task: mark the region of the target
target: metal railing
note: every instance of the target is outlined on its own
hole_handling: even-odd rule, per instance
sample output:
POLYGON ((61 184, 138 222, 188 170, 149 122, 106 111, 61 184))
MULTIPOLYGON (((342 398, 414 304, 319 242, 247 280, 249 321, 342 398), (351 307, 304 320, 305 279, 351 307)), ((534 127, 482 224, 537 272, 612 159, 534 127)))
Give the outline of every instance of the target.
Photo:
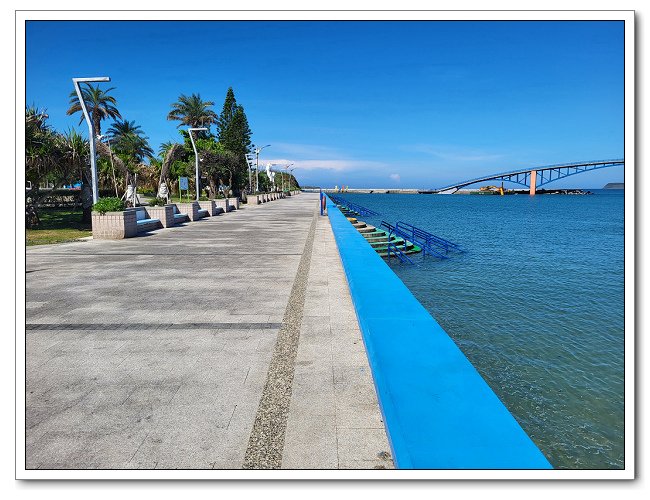
POLYGON ((408 263, 412 265, 414 264, 413 261, 394 244, 389 241, 387 248, 387 256, 390 260, 391 253, 395 255, 402 263, 408 263))
POLYGON ((357 204, 344 199, 340 197, 329 194, 330 199, 337 205, 342 206, 351 211, 364 216, 376 216, 380 214, 372 210, 357 204))
POLYGON ((436 247, 444 250, 446 255, 450 251, 464 252, 459 245, 450 241, 440 237, 414 226, 411 224, 400 221, 398 221, 395 226, 397 230, 409 235, 411 240, 421 242, 423 247, 429 249, 436 247))
POLYGON ((401 237, 404 241, 404 247, 406 250, 406 245, 409 240, 413 243, 421 247, 424 254, 429 253, 441 259, 447 259, 448 257, 430 245, 427 245, 426 241, 418 237, 414 237, 407 232, 382 220, 381 227, 388 229, 388 237, 390 242, 391 236, 401 237))
POLYGON ((400 237, 405 241, 404 246, 405 250, 408 241, 421 247, 423 255, 430 254, 441 259, 448 259, 447 254, 451 251, 463 253, 464 251, 459 245, 450 241, 432 234, 407 223, 399 222, 394 226, 382 220, 381 227, 388 229, 388 236, 389 242, 393 235, 396 237, 400 237))

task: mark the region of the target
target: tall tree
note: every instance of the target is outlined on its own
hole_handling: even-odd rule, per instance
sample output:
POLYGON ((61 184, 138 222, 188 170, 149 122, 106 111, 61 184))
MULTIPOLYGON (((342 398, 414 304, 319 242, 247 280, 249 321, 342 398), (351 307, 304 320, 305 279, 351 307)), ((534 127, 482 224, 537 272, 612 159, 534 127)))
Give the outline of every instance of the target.
POLYGON ((152 158, 154 153, 148 142, 148 138, 144 133, 139 125, 136 125, 135 121, 122 120, 114 122, 107 131, 107 134, 110 138, 114 148, 117 153, 122 155, 126 161, 135 164, 143 162, 147 158, 152 158))
POLYGON ((47 122, 48 116, 46 111, 33 106, 26 108, 25 118, 26 180, 31 182, 33 191, 37 192, 39 184, 48 178, 56 167, 58 163, 57 135, 47 122))
MULTIPOLYGON (((90 116, 94 137, 101 135, 101 121, 108 118, 116 119, 121 117, 116 105, 116 99, 108 93, 115 89, 110 87, 104 91, 97 86, 93 86, 88 83, 80 87, 81 93, 88 112, 90 116)), ((92 192, 91 177, 84 175, 82 178, 82 196, 83 222, 91 222, 91 217, 92 203, 93 197, 92 192)), ((78 112, 81 114, 80 125, 84 120, 82 107, 77 94, 74 90, 70 95, 70 107, 67 111, 68 116, 78 112)))
POLYGON ((236 105, 232 119, 222 137, 219 138, 219 142, 221 143, 229 150, 243 158, 245 154, 249 152, 251 147, 251 131, 242 105, 236 105))
MULTIPOLYGON (((83 185, 91 185, 92 181, 89 160, 90 149, 88 140, 82 137, 76 130, 72 129, 59 137, 60 165, 73 175, 64 176, 70 178, 81 179, 83 185)), ((91 190, 82 190, 81 195, 82 207, 92 207, 93 199, 91 190)))
POLYGON ((224 134, 224 138, 220 141, 226 149, 234 153, 238 161, 234 174, 235 190, 238 194, 242 186, 246 185, 248 181, 248 164, 245 155, 251 150, 251 132, 243 106, 237 105, 230 123, 224 134))
POLYGON ((222 145, 228 129, 233 119, 237 106, 236 99, 232 87, 228 87, 226 96, 222 110, 217 123, 217 139, 222 145))
MULTIPOLYGON (((238 165, 237 157, 234 153, 228 150, 221 144, 217 142, 212 137, 207 139, 201 139, 197 141, 197 147, 201 164, 201 171, 206 174, 210 187, 210 198, 213 198, 218 192, 219 186, 226 185, 232 190, 233 178, 234 174, 238 165)), ((225 196, 229 195, 225 192, 225 196)))
POLYGON ((58 138, 56 133, 47 123, 48 116, 46 111, 33 106, 26 107, 25 122, 25 151, 26 155, 25 172, 26 181, 31 182, 31 188, 26 194, 26 227, 32 227, 39 224, 37 208, 40 196, 39 185, 45 180, 51 180, 59 167, 59 157, 58 138))
POLYGON ((210 108, 214 105, 214 101, 203 101, 198 93, 188 96, 181 94, 178 101, 171 105, 171 110, 167 116, 167 120, 179 121, 180 123, 177 128, 184 126, 193 127, 205 127, 209 128, 212 124, 216 123, 218 118, 217 114, 210 108))
MULTIPOLYGON (((109 95, 110 91, 114 90, 114 86, 104 91, 97 86, 87 84, 80 87, 81 93, 92 122, 94 136, 101 135, 101 121, 108 118, 115 119, 122 118, 116 106, 116 100, 113 96, 109 95)), ((79 124, 83 123, 84 118, 80 101, 77 94, 74 90, 70 95, 70 107, 67 111, 68 116, 78 112, 82 113, 79 124)))
POLYGON ((251 137, 252 133, 243 107, 237 103, 232 87, 229 87, 226 96, 221 114, 219 118, 217 135, 219 143, 234 154, 237 159, 237 164, 233 171, 234 183, 234 190, 237 195, 241 188, 247 184, 247 177, 248 165, 245 156, 252 148, 251 137))
POLYGON ((112 139, 118 139, 123 136, 130 134, 134 134, 140 136, 144 136, 144 133, 139 125, 136 125, 135 121, 121 120, 117 120, 112 123, 110 127, 107 131, 107 135, 112 139))

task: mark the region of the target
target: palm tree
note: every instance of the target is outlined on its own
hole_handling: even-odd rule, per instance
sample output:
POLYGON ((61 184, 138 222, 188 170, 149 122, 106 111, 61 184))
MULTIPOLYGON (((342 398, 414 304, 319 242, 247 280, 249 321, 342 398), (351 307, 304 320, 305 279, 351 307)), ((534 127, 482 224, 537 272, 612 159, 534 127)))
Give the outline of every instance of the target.
POLYGON ((130 133, 119 138, 119 139, 115 144, 115 149, 118 154, 122 154, 129 161, 137 164, 142 163, 145 159, 153 157, 154 151, 149 145, 147 137, 140 136, 133 133, 130 133))
MULTIPOLYGON (((79 88, 87 110, 90 116, 94 137, 101 135, 101 121, 107 118, 121 118, 121 115, 115 106, 116 102, 115 98, 108 93, 115 89, 112 87, 105 91, 96 86, 87 84, 79 88)), ((84 222, 89 222, 91 218, 92 196, 92 185, 89 177, 84 176, 82 179, 82 205, 84 209, 84 222), (91 206, 86 208, 88 198, 91 200, 91 206)), ((84 120, 82 109, 77 93, 74 90, 70 95, 70 107, 67 111, 68 116, 81 111, 80 125, 84 120)))
POLYGON ((173 120, 182 122, 177 127, 187 126, 192 127, 208 127, 217 122, 218 116, 214 111, 208 108, 214 105, 214 101, 203 101, 198 93, 188 96, 181 94, 178 101, 171 105, 172 109, 167 116, 167 120, 173 120))
POLYGON ((33 106, 26 107, 25 124, 25 150, 26 156, 25 173, 26 181, 31 182, 31 189, 26 194, 26 227, 33 227, 39 224, 37 209, 40 196, 39 185, 43 180, 55 177, 58 168, 59 150, 57 146, 57 134, 47 123, 48 116, 46 111, 33 106))
POLYGON ((170 197, 170 190, 172 186, 172 182, 169 176, 172 167, 175 163, 184 161, 187 156, 187 151, 183 144, 176 143, 169 141, 162 144, 160 148, 159 153, 161 160, 161 168, 159 180, 157 197, 162 198, 166 197, 168 201, 170 197))
MULTIPOLYGON (((89 142, 74 129, 70 129, 65 133, 58 135, 58 147, 60 156, 59 161, 62 177, 65 181, 70 182, 80 179, 84 182, 91 183, 91 174, 89 166, 89 142)), ((87 193, 91 196, 86 205, 92 205, 92 193, 87 193)))
MULTIPOLYGON (((90 150, 88 141, 84 138, 74 129, 71 129, 66 133, 59 137, 60 164, 67 173, 66 177, 73 179, 81 179, 82 186, 91 186, 92 180, 89 159, 90 150)), ((81 189, 81 201, 83 213, 82 218, 82 222, 90 222, 91 218, 93 199, 92 190, 88 189, 81 189)))
POLYGON ((37 189, 40 182, 56 167, 57 163, 56 133, 47 123, 48 116, 45 110, 41 110, 33 106, 31 107, 26 107, 25 126, 26 168, 26 179, 32 183, 33 189, 37 189))
MULTIPOLYGON (((116 120, 105 133, 110 141, 111 150, 108 152, 113 162, 116 158, 120 158, 123 166, 126 170, 124 174, 127 192, 129 189, 129 185, 135 185, 135 174, 147 170, 148 166, 143 164, 145 159, 152 158, 154 153, 148 142, 148 137, 144 135, 144 131, 134 121, 122 120, 116 120)), ((99 154, 105 154, 107 148, 102 148, 99 154)))
POLYGON ((135 121, 119 120, 114 122, 107 131, 107 136, 111 139, 114 149, 119 153, 125 155, 128 159, 133 160, 137 163, 141 163, 144 159, 153 157, 154 152, 148 142, 148 137, 144 133, 139 125, 136 125, 135 121))
MULTIPOLYGON (((108 93, 114 89, 114 86, 104 91, 97 86, 87 85, 80 87, 82 96, 91 119, 94 135, 97 136, 101 134, 101 121, 107 118, 117 119, 122 117, 115 105, 117 100, 108 93)), ((70 95, 70 107, 67 111, 68 115, 83 111, 77 93, 73 91, 70 95)), ((79 124, 83 123, 84 117, 82 112, 79 124)))

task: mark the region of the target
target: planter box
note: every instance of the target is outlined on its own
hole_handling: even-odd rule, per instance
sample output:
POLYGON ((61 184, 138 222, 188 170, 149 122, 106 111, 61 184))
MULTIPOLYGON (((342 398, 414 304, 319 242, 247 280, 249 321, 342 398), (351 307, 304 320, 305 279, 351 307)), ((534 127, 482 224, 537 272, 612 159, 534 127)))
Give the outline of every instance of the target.
POLYGON ((161 223, 164 228, 171 227, 175 225, 173 205, 169 204, 164 206, 148 206, 144 207, 147 214, 149 218, 159 219, 161 223))
POLYGON ((94 239, 122 239, 137 236, 136 212, 132 211, 111 212, 107 212, 103 215, 98 212, 92 212, 92 234, 94 239))
POLYGON ((231 210, 228 209, 228 199, 216 199, 215 202, 217 207, 220 208, 223 212, 227 212, 231 210))
POLYGON ((194 201, 189 203, 175 203, 180 213, 184 213, 188 215, 190 221, 196 221, 201 218, 198 213, 200 206, 198 202, 194 201))
POLYGON ((230 207, 235 210, 239 210, 240 206, 240 202, 239 197, 235 197, 233 198, 229 198, 229 202, 231 203, 230 207))
POLYGON ((216 202, 216 200, 211 200, 207 201, 199 201, 200 208, 203 209, 207 210, 209 215, 212 216, 218 215, 222 212, 219 208, 216 202))
POLYGON ((257 205, 261 203, 261 200, 259 195, 247 195, 247 204, 250 205, 257 205))

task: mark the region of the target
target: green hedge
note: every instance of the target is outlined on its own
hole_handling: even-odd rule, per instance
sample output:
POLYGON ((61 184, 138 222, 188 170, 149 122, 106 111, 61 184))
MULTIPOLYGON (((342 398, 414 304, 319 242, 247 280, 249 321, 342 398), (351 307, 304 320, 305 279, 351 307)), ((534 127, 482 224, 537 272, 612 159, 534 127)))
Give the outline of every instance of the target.
POLYGON ((101 198, 98 202, 93 205, 92 210, 104 214, 107 212, 113 212, 124 211, 125 207, 124 202, 120 198, 112 197, 108 197, 106 198, 101 198))

